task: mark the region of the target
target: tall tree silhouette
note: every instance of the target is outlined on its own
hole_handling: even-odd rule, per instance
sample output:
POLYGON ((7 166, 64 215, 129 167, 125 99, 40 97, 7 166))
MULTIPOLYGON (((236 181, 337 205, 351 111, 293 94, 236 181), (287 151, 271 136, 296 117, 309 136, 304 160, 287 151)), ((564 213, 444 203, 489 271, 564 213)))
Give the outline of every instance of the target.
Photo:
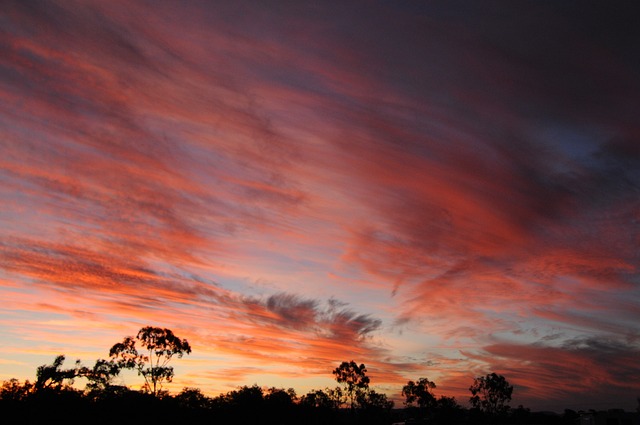
POLYGON ((498 414, 506 412, 509 408, 508 403, 511 399, 513 388, 503 376, 495 373, 490 373, 485 376, 475 378, 473 384, 469 389, 472 394, 470 398, 470 402, 473 407, 489 414, 498 414))
POLYGON ((191 353, 191 347, 186 339, 179 339, 170 329, 147 326, 140 329, 136 337, 125 337, 123 341, 114 345, 110 350, 109 354, 120 368, 135 369, 145 380, 144 389, 157 396, 161 389, 164 381, 171 382, 174 375, 173 366, 166 366, 174 356, 181 358, 185 354, 191 353), (145 351, 139 353, 138 346, 145 351))
POLYGON ((364 364, 357 365, 353 360, 349 362, 342 362, 337 368, 333 370, 333 373, 337 382, 344 385, 346 393, 349 399, 351 410, 355 409, 356 402, 369 387, 370 379, 366 375, 367 370, 364 364))

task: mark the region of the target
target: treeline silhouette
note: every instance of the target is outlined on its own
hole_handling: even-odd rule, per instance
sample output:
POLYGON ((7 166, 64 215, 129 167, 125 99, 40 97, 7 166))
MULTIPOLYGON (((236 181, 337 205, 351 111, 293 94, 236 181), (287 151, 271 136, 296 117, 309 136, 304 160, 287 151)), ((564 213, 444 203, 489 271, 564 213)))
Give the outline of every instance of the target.
POLYGON ((394 409, 394 404, 387 396, 372 389, 365 364, 344 361, 332 371, 339 386, 311 391, 298 397, 294 389, 243 386, 216 397, 208 397, 197 388, 185 388, 176 395, 163 390, 163 383, 172 381, 175 372, 168 362, 191 352, 190 343, 177 337, 169 329, 146 326, 134 337, 127 337, 110 349, 108 359, 98 359, 93 367, 84 367, 78 359, 72 368, 64 368, 65 355, 56 356, 52 364, 37 367, 35 382, 12 379, 3 382, 0 391, 0 422, 16 424, 253 424, 278 425, 301 424, 312 425, 335 424, 357 424, 386 425, 394 423, 443 425, 488 423, 578 425, 578 413, 568 410, 562 416, 534 413, 521 406, 515 409, 509 408, 513 388, 503 376, 494 373, 476 378, 470 388, 472 409, 462 408, 453 397, 434 396, 435 383, 425 378, 409 382, 403 387, 404 409, 394 409), (145 380, 142 389, 137 391, 115 383, 115 379, 124 368, 134 370, 145 380), (81 390, 74 386, 77 379, 86 379, 85 389, 81 390))

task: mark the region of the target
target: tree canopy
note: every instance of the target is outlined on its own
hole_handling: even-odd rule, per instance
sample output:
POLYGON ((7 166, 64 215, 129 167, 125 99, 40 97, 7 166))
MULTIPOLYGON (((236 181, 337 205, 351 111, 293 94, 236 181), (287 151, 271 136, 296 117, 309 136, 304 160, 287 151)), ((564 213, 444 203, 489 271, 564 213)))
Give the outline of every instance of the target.
POLYGON ((402 390, 402 395, 406 398, 405 404, 410 405, 415 402, 422 408, 432 406, 436 403, 436 399, 431 390, 437 387, 435 383, 425 378, 421 378, 416 382, 412 381, 408 381, 407 385, 404 386, 402 390))
POLYGON ((81 375, 80 360, 77 360, 74 368, 68 369, 63 369, 62 366, 65 360, 65 355, 58 355, 51 365, 42 365, 37 368, 36 375, 36 380, 34 387, 36 391, 47 389, 59 390, 65 386, 72 385, 75 378, 81 375))
POLYGON ((475 378, 473 385, 468 389, 472 394, 469 401, 473 407, 489 414, 498 414, 505 413, 509 408, 508 403, 511 399, 513 388, 503 376, 495 373, 491 373, 484 376, 475 378))
POLYGON ((351 408, 354 409, 357 401, 369 387, 370 379, 366 374, 367 370, 364 364, 359 365, 353 360, 349 362, 343 361, 337 368, 333 370, 333 373, 337 382, 344 385, 347 397, 349 398, 351 408))
POLYGON ((171 382, 174 375, 174 370, 172 366, 168 366, 169 361, 175 356, 181 358, 185 354, 191 353, 191 347, 186 339, 179 339, 170 329, 147 326, 140 329, 136 337, 125 337, 122 342, 115 344, 110 350, 109 354, 111 358, 120 368, 133 369, 146 379, 144 389, 157 396, 161 390, 164 381, 171 382), (140 353, 138 347, 146 351, 140 353))

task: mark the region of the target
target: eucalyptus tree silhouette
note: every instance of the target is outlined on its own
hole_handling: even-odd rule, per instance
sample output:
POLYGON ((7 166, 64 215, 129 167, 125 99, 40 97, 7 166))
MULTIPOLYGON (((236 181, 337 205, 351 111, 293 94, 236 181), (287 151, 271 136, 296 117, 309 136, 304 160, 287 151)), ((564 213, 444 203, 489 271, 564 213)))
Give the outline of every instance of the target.
POLYGON ((136 337, 125 337, 123 341, 114 345, 110 350, 109 354, 112 360, 121 368, 137 370, 138 374, 144 377, 145 383, 143 389, 151 393, 155 396, 159 395, 164 381, 171 382, 174 375, 173 367, 167 365, 174 356, 182 358, 184 354, 191 354, 191 347, 186 339, 179 339, 170 329, 147 326, 140 329, 136 337), (138 352, 138 345, 147 352, 138 352))
POLYGON ((357 365, 353 360, 349 362, 343 362, 332 372, 334 375, 337 382, 344 385, 346 393, 349 399, 351 409, 354 410, 358 399, 363 397, 363 395, 369 387, 370 379, 366 375, 367 370, 364 364, 357 365))
POLYGON ((508 403, 511 399, 513 388, 503 376, 495 373, 490 373, 485 376, 475 378, 473 384, 469 389, 472 394, 470 401, 471 405, 481 411, 492 415, 504 413, 509 409, 508 403))

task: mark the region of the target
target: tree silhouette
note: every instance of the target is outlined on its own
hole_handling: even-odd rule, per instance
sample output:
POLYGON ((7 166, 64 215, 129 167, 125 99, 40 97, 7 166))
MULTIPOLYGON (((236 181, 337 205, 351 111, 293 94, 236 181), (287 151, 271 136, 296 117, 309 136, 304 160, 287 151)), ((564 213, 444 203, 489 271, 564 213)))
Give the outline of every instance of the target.
POLYGON ((65 355, 58 355, 51 365, 42 365, 37 368, 36 375, 36 381, 33 388, 37 391, 49 389, 56 390, 58 391, 66 387, 70 387, 73 383, 75 378, 81 375, 82 371, 80 364, 80 360, 76 360, 76 367, 71 369, 62 369, 62 365, 65 360, 65 355))
POLYGON ((341 392, 341 388, 331 389, 328 388, 324 390, 312 390, 300 398, 300 404, 306 406, 322 409, 336 409, 340 406, 341 392), (340 394, 337 394, 338 390, 340 394))
POLYGON ((294 389, 289 387, 288 389, 271 387, 264 390, 264 423, 269 424, 276 424, 291 423, 297 411, 297 406, 296 402, 298 398, 294 389))
POLYGON ((266 389, 264 393, 264 400, 268 405, 275 406, 281 409, 292 406, 298 399, 295 391, 292 387, 287 389, 271 387, 266 389))
POLYGON ((205 409, 209 407, 211 403, 211 401, 208 397, 203 394, 199 388, 184 387, 179 394, 174 397, 180 406, 185 408, 192 409, 205 409))
POLYGON ((472 394, 470 398, 470 402, 473 407, 489 414, 496 414, 505 413, 509 408, 508 403, 511 399, 513 388, 503 376, 495 373, 490 373, 483 377, 478 377, 474 379, 474 383, 469 389, 472 394))
POLYGON ((389 400, 386 394, 376 392, 375 390, 370 389, 359 394, 358 399, 358 405, 365 409, 374 410, 388 410, 393 408, 394 402, 391 400, 389 400))
POLYGON ((82 373, 88 380, 86 388, 91 393, 99 393, 104 392, 112 387, 112 380, 119 374, 121 369, 119 364, 114 360, 110 360, 98 359, 92 369, 86 368, 82 368, 82 373))
POLYGON ((337 382, 344 385, 350 404, 351 409, 354 410, 358 399, 368 389, 370 380, 366 375, 367 370, 364 364, 360 364, 359 367, 353 360, 349 362, 343 362, 332 372, 334 375, 337 382))
POLYGON ((120 368, 135 369, 145 380, 144 389, 155 396, 159 395, 164 381, 171 382, 174 375, 173 367, 167 365, 174 356, 180 358, 185 354, 191 353, 191 348, 187 340, 176 337, 170 329, 147 326, 140 329, 136 337, 125 337, 123 341, 114 345, 110 350, 109 354, 111 358, 120 368), (137 344, 149 353, 139 353, 137 344))
POLYGON ((0 400, 6 401, 17 402, 24 401, 32 390, 33 386, 27 379, 23 384, 18 379, 12 378, 6 381, 3 381, 2 385, 0 388, 0 400))
POLYGON ((405 404, 409 406, 416 402, 419 407, 421 416, 425 416, 425 411, 429 408, 433 408, 436 404, 436 399, 431 390, 437 387, 434 382, 430 381, 426 378, 421 378, 416 382, 412 381, 408 381, 407 385, 404 386, 402 390, 402 394, 405 398, 405 404))
POLYGON ((437 423, 460 423, 464 414, 463 408, 459 405, 454 397, 440 396, 437 400, 435 405, 433 421, 437 423))
POLYGON ((416 382, 412 381, 408 381, 407 385, 404 386, 402 390, 402 395, 406 398, 405 404, 410 405, 417 401, 418 406, 425 408, 434 404, 435 404, 436 400, 431 390, 437 387, 434 382, 430 381, 426 378, 421 378, 416 382))

